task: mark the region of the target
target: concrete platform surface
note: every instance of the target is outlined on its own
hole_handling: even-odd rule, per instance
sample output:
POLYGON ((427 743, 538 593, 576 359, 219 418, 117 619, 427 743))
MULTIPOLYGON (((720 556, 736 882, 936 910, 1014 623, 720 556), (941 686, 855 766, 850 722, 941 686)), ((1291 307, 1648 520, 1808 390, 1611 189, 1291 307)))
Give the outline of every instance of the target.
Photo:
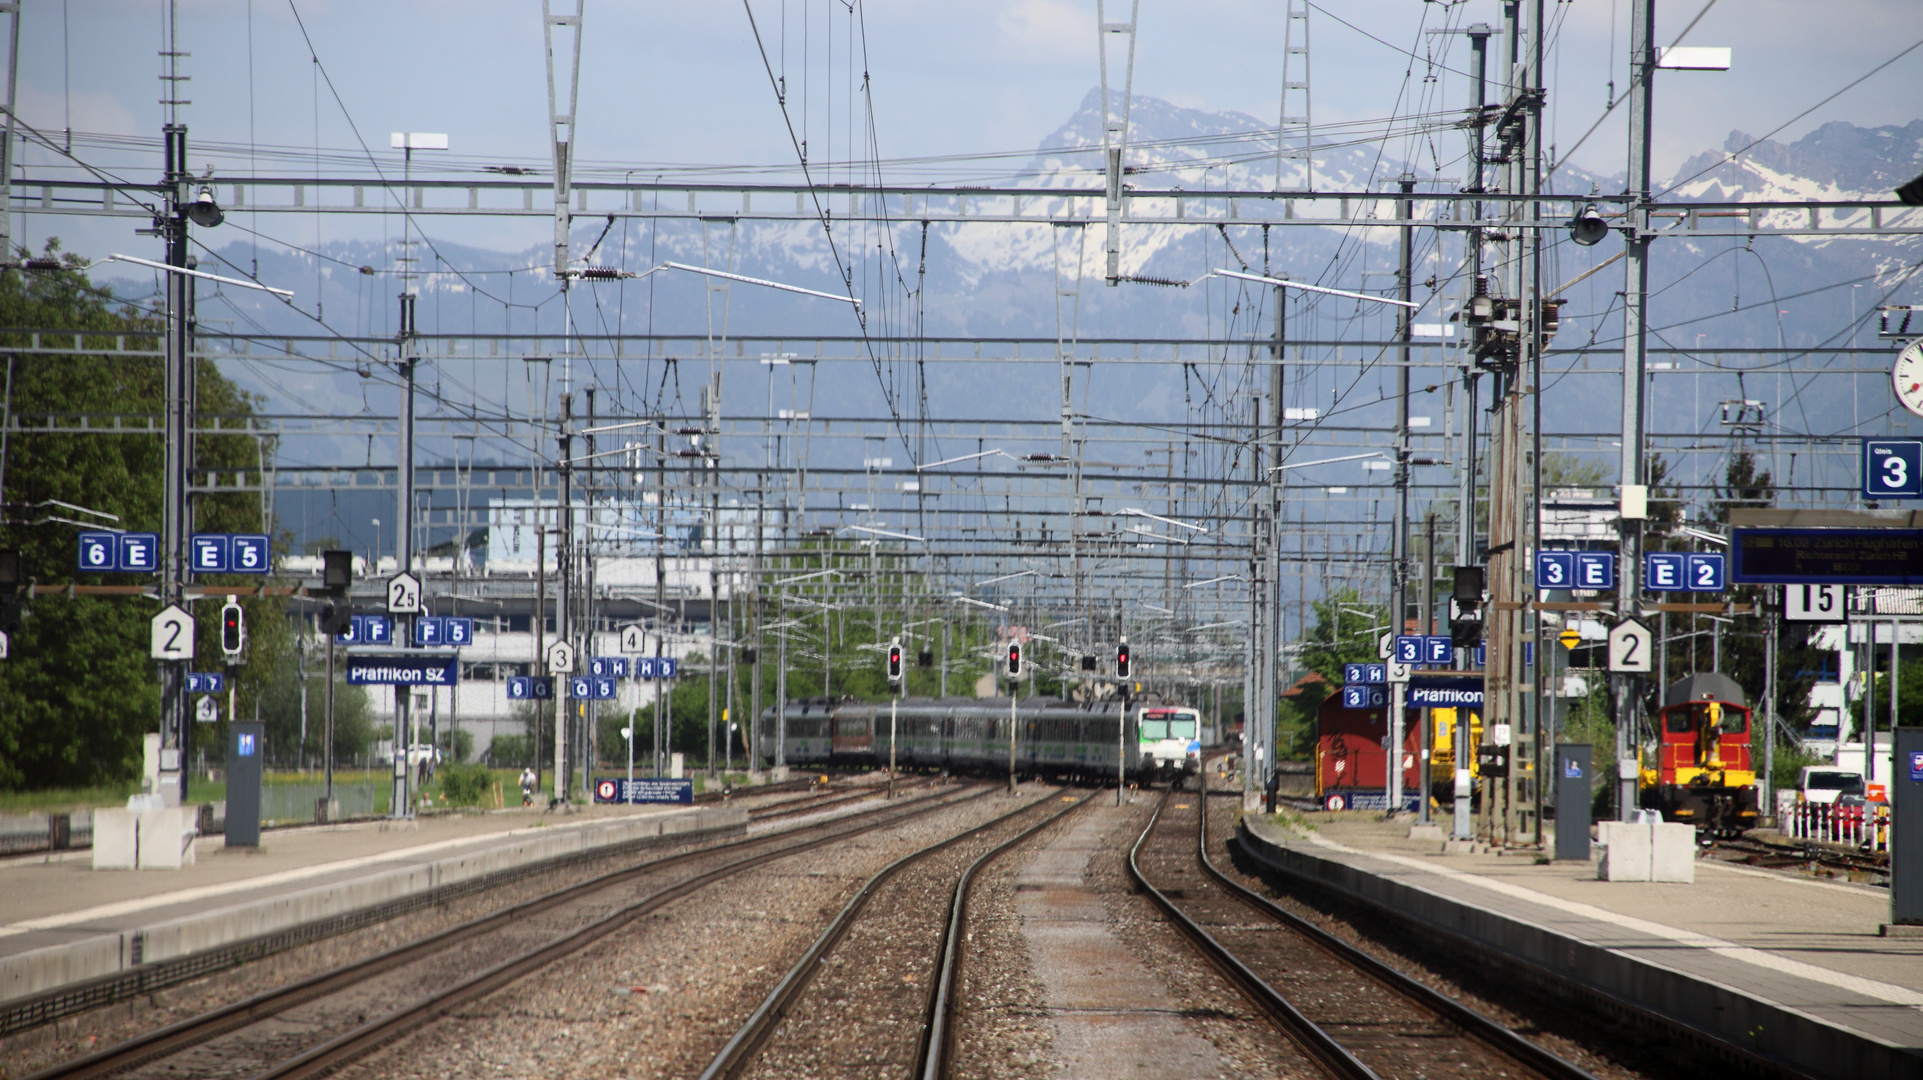
POLYGON ((682 832, 746 826, 746 811, 728 807, 590 807, 566 816, 525 809, 427 818, 409 822, 366 822, 264 833, 259 849, 227 848, 221 836, 199 838, 195 865, 176 871, 95 871, 86 851, 0 864, 0 1004, 45 993, 62 986, 401 899, 428 890, 605 847, 682 832))
POLYGON ((1897 1063, 1895 1075, 1923 1075, 1923 940, 1881 937, 1880 925, 1889 919, 1889 892, 1872 886, 1816 881, 1698 858, 1694 884, 1600 881, 1594 861, 1537 863, 1534 851, 1443 855, 1437 842, 1408 838, 1408 824, 1379 821, 1374 814, 1310 814, 1311 829, 1297 832, 1252 815, 1245 822, 1262 845, 1304 857, 1299 865, 1398 908, 1423 910, 1436 924, 1456 931, 1767 1056, 1796 1060, 1815 1075, 1885 1075, 1885 1068, 1838 1048, 1857 1041, 1870 1058, 1897 1063), (1868 1072, 1843 1073, 1850 1061, 1868 1072))

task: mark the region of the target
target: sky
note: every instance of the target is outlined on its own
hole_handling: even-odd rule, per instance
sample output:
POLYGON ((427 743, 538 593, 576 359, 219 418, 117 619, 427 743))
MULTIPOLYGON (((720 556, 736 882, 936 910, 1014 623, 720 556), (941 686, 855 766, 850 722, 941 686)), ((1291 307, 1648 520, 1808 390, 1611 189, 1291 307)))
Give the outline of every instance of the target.
MULTIPOLYGON (((1061 124, 1098 81, 1097 4, 1078 0, 878 0, 849 7, 838 0, 761 0, 680 4, 585 1, 577 156, 582 165, 641 175, 678 166, 791 166, 803 136, 817 165, 874 147, 887 159, 1028 149, 1061 124), (769 69, 785 81, 793 140, 770 82, 769 69), (857 88, 864 71, 872 91, 872 144, 857 88)), ((266 150, 385 151, 392 130, 446 132, 453 146, 445 161, 545 163, 550 153, 540 5, 527 0, 179 0, 178 33, 191 104, 180 109, 197 145, 229 144, 220 172, 293 173, 296 168, 266 150)), ((1658 0, 1657 41, 1733 48, 1729 72, 1662 72, 1656 90, 1656 176, 1665 176, 1690 155, 1723 145, 1732 130, 1790 140, 1829 120, 1874 125, 1914 120, 1923 73, 1920 48, 1805 117, 1795 117, 1922 38, 1911 0, 1830 0, 1815 19, 1808 4, 1780 0, 1658 0)), ((161 0, 25 0, 19 116, 42 131, 152 138, 163 120, 158 80, 165 7, 161 0)), ((1381 118, 1420 107, 1459 108, 1469 99, 1467 39, 1426 31, 1501 21, 1495 1, 1353 0, 1310 10, 1312 115, 1317 124, 1381 118)), ((1192 108, 1241 111, 1270 122, 1279 110, 1284 2, 1146 0, 1140 3, 1133 89, 1192 108)), ((1628 0, 1573 0, 1546 4, 1555 42, 1548 55, 1548 141, 1562 155, 1602 116, 1613 76, 1618 95, 1625 89, 1628 0)), ((1574 150, 1573 162, 1605 177, 1624 170, 1622 108, 1574 150)), ((123 223, 29 223, 28 236, 59 230, 85 243, 125 242, 123 223)), ((79 151, 90 163, 152 173, 158 162, 97 141, 79 151)), ((897 166, 889 177, 906 181, 981 174, 979 169, 897 166)), ((45 150, 26 154, 27 169, 50 162, 45 150)), ((1109 3, 1109 20, 1127 17, 1120 3, 1109 3)))

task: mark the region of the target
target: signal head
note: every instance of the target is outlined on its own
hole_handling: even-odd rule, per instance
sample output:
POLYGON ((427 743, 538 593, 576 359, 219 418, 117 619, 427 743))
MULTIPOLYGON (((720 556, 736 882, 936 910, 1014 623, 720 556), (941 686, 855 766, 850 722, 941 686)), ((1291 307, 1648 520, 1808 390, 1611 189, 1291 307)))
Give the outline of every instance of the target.
POLYGON ((1465 611, 1473 611, 1481 604, 1484 585, 1484 569, 1480 566, 1459 566, 1454 569, 1452 596, 1458 607, 1465 611))
POLYGON ((322 578, 323 588, 331 594, 344 596, 351 586, 353 578, 352 552, 344 550, 327 550, 322 552, 322 561, 323 565, 322 578))
POLYGON ((238 603, 230 601, 222 607, 220 639, 222 650, 230 661, 238 658, 244 648, 245 638, 244 611, 238 603))

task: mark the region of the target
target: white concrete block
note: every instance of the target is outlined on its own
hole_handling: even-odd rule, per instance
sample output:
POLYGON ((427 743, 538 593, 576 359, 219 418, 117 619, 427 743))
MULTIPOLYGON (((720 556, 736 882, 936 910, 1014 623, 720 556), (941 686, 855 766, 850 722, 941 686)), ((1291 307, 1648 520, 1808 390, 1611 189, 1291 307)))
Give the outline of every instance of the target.
POLYGON ((1623 822, 1601 822, 1598 827, 1598 842, 1605 848, 1598 866, 1598 879, 1614 882, 1650 880, 1651 861, 1650 856, 1651 833, 1648 826, 1623 822))
POLYGON ((92 857, 94 869, 135 869, 138 864, 138 844, 137 840, 139 812, 121 809, 100 809, 93 814, 93 838, 92 857))
POLYGON ((1649 877, 1651 881, 1693 884, 1696 855, 1696 832, 1693 825, 1682 823, 1658 823, 1651 826, 1651 869, 1649 877))
POLYGON ((195 816, 189 808, 169 807, 164 809, 139 811, 138 864, 140 869, 178 869, 193 862, 192 838, 196 835, 195 816))

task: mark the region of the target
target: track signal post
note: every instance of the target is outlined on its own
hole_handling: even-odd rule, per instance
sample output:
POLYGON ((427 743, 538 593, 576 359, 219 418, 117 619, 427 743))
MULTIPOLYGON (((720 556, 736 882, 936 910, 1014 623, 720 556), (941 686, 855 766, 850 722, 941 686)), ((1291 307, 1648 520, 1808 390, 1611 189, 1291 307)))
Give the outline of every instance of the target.
POLYGON ((888 796, 891 800, 895 795, 897 724, 897 713, 903 677, 903 652, 900 640, 890 642, 887 652, 887 673, 891 691, 888 785, 888 796))
POLYGON ((1116 795, 1116 806, 1124 805, 1126 776, 1125 762, 1126 758, 1126 721, 1130 696, 1126 691, 1132 668, 1132 657, 1125 636, 1119 639, 1116 654, 1116 667, 1121 689, 1120 702, 1118 709, 1117 756, 1118 773, 1116 795))
POLYGON ((1008 789, 1011 796, 1016 790, 1017 721, 1018 682, 1022 674, 1022 647, 1020 642, 1011 640, 1007 646, 1005 669, 1008 680, 1011 703, 1008 751, 1008 789))

